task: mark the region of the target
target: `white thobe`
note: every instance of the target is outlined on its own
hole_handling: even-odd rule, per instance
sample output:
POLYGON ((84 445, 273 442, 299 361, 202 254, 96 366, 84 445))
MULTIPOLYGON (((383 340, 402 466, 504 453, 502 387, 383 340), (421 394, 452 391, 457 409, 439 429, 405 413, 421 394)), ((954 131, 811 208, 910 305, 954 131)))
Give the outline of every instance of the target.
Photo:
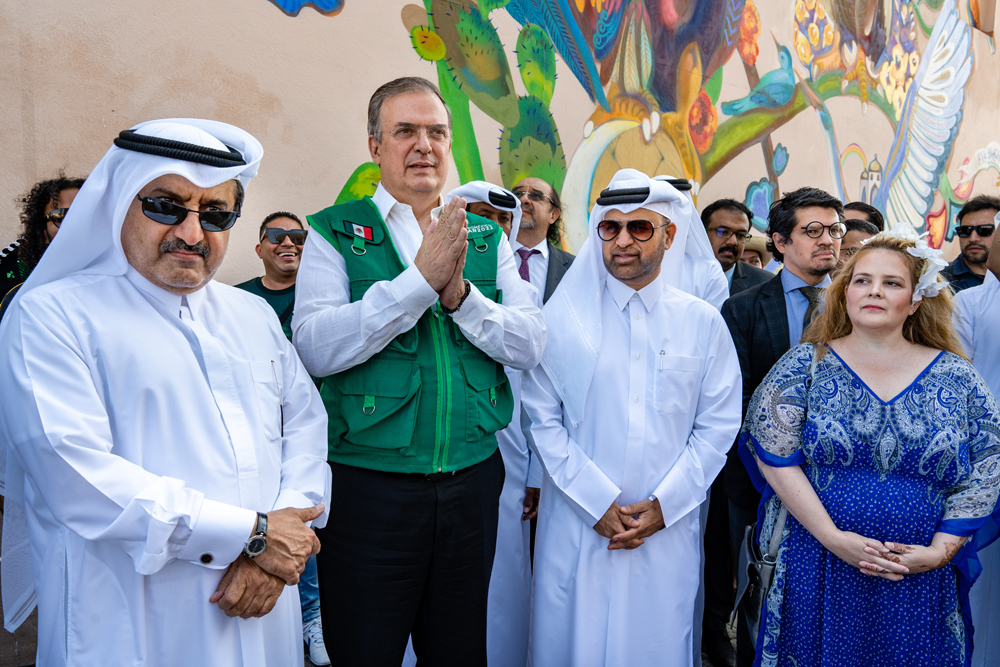
POLYGON ((594 376, 587 396, 583 420, 577 427, 565 416, 555 388, 541 366, 523 374, 522 395, 537 453, 545 469, 536 542, 530 648, 531 663, 539 667, 573 666, 690 666, 692 662, 692 620, 699 575, 700 546, 699 506, 722 466, 740 425, 741 377, 737 355, 726 325, 715 307, 663 284, 661 277, 638 292, 609 277, 602 300, 603 332, 594 376), (650 536, 638 549, 608 551, 609 540, 592 529, 612 503, 630 504, 652 497, 659 499, 666 528, 650 536))
POLYGON ((210 599, 227 567, 240 553, 256 522, 256 513, 289 507, 311 507, 327 498, 329 470, 325 461, 327 417, 317 391, 264 299, 214 281, 186 298, 161 290, 130 268, 125 276, 75 275, 39 287, 26 294, 6 317, 14 317, 2 340, 0 434, 25 472, 24 496, 39 612, 38 665, 253 666, 303 664, 301 615, 296 587, 285 588, 272 612, 260 619, 228 618, 210 599))
MULTIPOLYGON (((976 369, 984 379, 995 396, 1000 396, 1000 342, 996 339, 1000 328, 1000 281, 989 271, 982 285, 963 290, 956 295, 955 325, 963 346, 976 369)), ((971 667, 987 667, 1000 665, 1000 539, 977 554, 984 569, 969 593, 974 631, 974 650, 971 667)))

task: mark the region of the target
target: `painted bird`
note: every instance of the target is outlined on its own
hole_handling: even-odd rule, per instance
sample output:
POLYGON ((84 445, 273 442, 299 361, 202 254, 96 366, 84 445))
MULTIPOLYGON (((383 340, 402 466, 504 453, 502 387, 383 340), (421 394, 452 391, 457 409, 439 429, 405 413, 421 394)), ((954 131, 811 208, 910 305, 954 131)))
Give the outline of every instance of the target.
POLYGON ((775 44, 778 49, 780 67, 764 75, 748 96, 741 99, 722 103, 721 109, 724 114, 731 116, 736 116, 758 108, 774 108, 783 106, 791 100, 796 86, 790 51, 775 40, 775 44))

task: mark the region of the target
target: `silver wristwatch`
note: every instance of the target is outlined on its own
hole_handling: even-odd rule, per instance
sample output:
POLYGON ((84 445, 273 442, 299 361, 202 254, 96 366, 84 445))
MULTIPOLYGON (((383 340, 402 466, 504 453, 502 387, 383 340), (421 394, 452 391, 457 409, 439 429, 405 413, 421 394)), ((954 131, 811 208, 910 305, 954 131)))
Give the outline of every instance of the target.
POLYGON ((254 534, 246 541, 243 553, 252 559, 264 552, 267 546, 267 515, 258 511, 258 518, 254 534))

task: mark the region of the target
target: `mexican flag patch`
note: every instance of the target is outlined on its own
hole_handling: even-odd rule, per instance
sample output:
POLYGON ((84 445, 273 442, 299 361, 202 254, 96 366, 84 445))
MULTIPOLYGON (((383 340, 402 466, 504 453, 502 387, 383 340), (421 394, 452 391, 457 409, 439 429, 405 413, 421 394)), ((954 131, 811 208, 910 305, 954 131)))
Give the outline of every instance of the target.
POLYGON ((373 241, 373 232, 371 227, 369 227, 355 223, 345 221, 349 231, 352 231, 354 235, 369 241, 373 241))

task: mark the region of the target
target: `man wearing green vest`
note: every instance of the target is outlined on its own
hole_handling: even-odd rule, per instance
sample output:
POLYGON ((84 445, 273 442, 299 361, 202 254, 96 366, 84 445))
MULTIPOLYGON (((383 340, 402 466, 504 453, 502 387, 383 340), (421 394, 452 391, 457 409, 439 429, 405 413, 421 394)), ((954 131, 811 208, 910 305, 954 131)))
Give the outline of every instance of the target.
POLYGON ((410 634, 420 665, 486 666, 487 595, 495 547, 499 500, 504 474, 495 434, 512 420, 513 398, 503 366, 525 370, 538 364, 546 338, 545 321, 519 278, 513 256, 498 224, 465 211, 464 199, 441 202, 451 147, 451 116, 435 85, 421 78, 402 78, 381 86, 371 98, 368 113, 368 143, 372 160, 381 167, 381 183, 373 197, 334 206, 309 217, 311 227, 298 277, 292 339, 308 371, 322 380, 321 392, 329 414, 329 457, 332 479, 332 521, 318 533, 323 547, 318 557, 321 604, 326 645, 334 664, 399 667, 410 634))

